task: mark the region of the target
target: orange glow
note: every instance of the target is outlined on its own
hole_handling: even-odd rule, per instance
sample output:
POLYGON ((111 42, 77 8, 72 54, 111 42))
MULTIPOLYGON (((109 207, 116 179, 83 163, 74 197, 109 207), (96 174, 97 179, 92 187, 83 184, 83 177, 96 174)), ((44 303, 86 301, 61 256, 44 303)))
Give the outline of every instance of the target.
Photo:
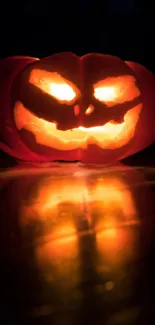
POLYGON ((20 212, 21 218, 21 225, 24 230, 29 224, 40 225, 41 231, 39 237, 33 238, 37 243, 35 247, 35 254, 37 263, 39 268, 43 274, 45 280, 49 283, 55 282, 55 276, 59 277, 67 277, 72 279, 69 285, 77 282, 79 277, 78 241, 78 237, 76 227, 76 218, 79 217, 79 209, 77 205, 82 199, 83 186, 70 179, 69 182, 64 179, 55 180, 51 177, 41 179, 43 180, 35 190, 35 193, 31 193, 31 202, 24 202, 20 212), (70 191, 72 186, 73 192, 70 191), (55 271, 52 273, 53 267, 55 271))
POLYGON ((74 85, 69 81, 64 78, 56 72, 48 72, 44 70, 35 69, 31 71, 29 82, 34 85, 41 89, 44 92, 51 95, 61 103, 65 103, 70 105, 72 103, 80 96, 80 92, 75 85, 74 85))
POLYGON ((35 135, 36 141, 39 144, 47 146, 53 148, 61 150, 70 150, 80 148, 86 148, 90 144, 95 144, 104 149, 112 149, 119 148, 127 144, 134 135, 136 127, 142 107, 142 103, 134 107, 127 112, 124 117, 124 122, 120 123, 109 122, 102 126, 98 126, 94 127, 86 128, 82 126, 75 128, 71 130, 62 131, 57 129, 56 123, 52 123, 39 118, 31 113, 28 109, 23 106, 21 102, 16 102, 14 109, 15 118, 15 122, 18 130, 24 129, 29 131, 35 135))
POLYGON ((99 215, 104 215, 104 218, 99 218, 97 224, 97 228, 100 233, 102 229, 110 229, 109 236, 115 236, 115 230, 118 225, 126 224, 130 225, 135 219, 137 223, 137 213, 133 198, 129 188, 118 178, 114 178, 110 178, 99 180, 95 187, 92 191, 91 202, 92 200, 92 211, 99 211, 99 215), (123 215, 123 219, 121 219, 123 215))
POLYGON ((86 115, 90 115, 94 110, 94 109, 93 105, 89 105, 89 107, 87 108, 85 113, 86 115))
POLYGON ((51 177, 47 177, 42 180, 38 187, 32 202, 26 206, 24 205, 21 212, 22 222, 23 226, 26 226, 30 222, 39 220, 45 223, 47 221, 48 228, 51 227, 52 237, 54 239, 67 237, 72 239, 76 234, 76 223, 79 222, 83 214, 89 218, 95 216, 95 231, 102 233, 102 230, 109 229, 111 236, 115 236, 116 228, 121 225, 129 225, 133 224, 133 221, 137 223, 137 213, 133 198, 129 188, 119 178, 113 177, 106 177, 102 179, 95 180, 95 183, 88 185, 84 179, 77 177, 73 178, 69 177, 54 179, 51 177))
POLYGON ((114 105, 124 103, 122 102, 127 102, 132 100, 140 95, 140 91, 137 87, 135 78, 131 76, 121 76, 117 77, 109 77, 104 80, 97 82, 94 86, 94 97, 98 100, 102 102, 105 102, 109 107, 114 105))
POLYGON ((101 233, 97 233, 96 239, 97 247, 99 254, 99 259, 101 264, 117 267, 121 265, 123 263, 134 258, 137 254, 137 242, 136 244, 137 236, 136 227, 131 227, 129 224, 129 227, 123 227, 123 226, 119 228, 107 229, 101 233))
POLYGON ((35 248, 35 255, 38 266, 45 280, 50 283, 55 283, 55 276, 68 278, 72 277, 72 281, 68 285, 78 283, 80 276, 80 254, 79 241, 81 236, 86 235, 90 229, 90 233, 96 236, 96 245, 98 259, 104 266, 108 265, 119 265, 124 259, 132 256, 134 247, 133 235, 131 225, 139 224, 139 220, 137 211, 133 196, 130 188, 120 176, 112 174, 102 173, 102 175, 97 174, 90 176, 79 175, 65 176, 55 178, 49 174, 43 177, 30 194, 30 200, 24 201, 20 211, 20 220, 23 229, 26 229, 27 225, 34 225, 35 230, 39 224, 40 233, 33 239, 36 243, 35 248), (84 231, 79 226, 87 217, 87 211, 89 211, 89 217, 91 220, 90 227, 84 231))
POLYGON ((112 265, 117 266, 125 260, 132 258, 136 254, 135 235, 134 229, 140 222, 138 214, 132 193, 129 187, 122 180, 117 178, 113 178, 109 181, 107 177, 107 180, 101 180, 96 188, 96 195, 100 203, 100 204, 94 206, 94 210, 101 215, 97 222, 96 229, 96 238, 97 248, 99 252, 99 258, 104 260, 104 264, 112 265))
POLYGON ((76 235, 70 240, 58 240, 54 241, 49 237, 45 235, 45 239, 43 242, 36 246, 35 251, 35 256, 37 264, 46 282, 50 284, 56 284, 57 288, 59 285, 59 277, 61 282, 63 278, 67 280, 64 284, 64 291, 65 291, 63 296, 65 297, 66 291, 66 285, 68 289, 69 287, 75 285, 79 282, 80 277, 80 273, 79 271, 80 267, 79 262, 78 239, 76 235))
MULTIPOLYGON (((61 276, 62 277, 67 277, 72 279, 71 283, 78 281, 79 275, 79 266, 76 266, 79 264, 78 253, 78 237, 75 232, 75 228, 72 221, 68 215, 68 222, 70 225, 68 228, 67 222, 67 218, 65 217, 61 219, 57 220, 57 224, 55 228, 50 226, 50 217, 48 220, 47 227, 43 227, 43 233, 42 233, 44 240, 36 245, 35 254, 37 263, 39 267, 43 273, 44 277, 47 282, 51 283, 56 280, 53 273, 52 274, 53 266, 55 270, 57 277, 61 276)), ((54 216, 52 214, 51 218, 54 216)))
POLYGON ((78 116, 80 113, 80 106, 79 105, 75 105, 74 108, 74 112, 75 116, 78 116))
MULTIPOLYGON (((52 219, 55 220, 58 214, 62 222, 67 219, 72 220, 72 213, 69 208, 70 208, 69 204, 75 203, 73 208, 74 214, 76 214, 77 204, 82 201, 86 191, 86 188, 83 181, 73 180, 69 178, 60 180, 59 179, 54 181, 54 187, 53 184, 52 178, 44 178, 38 188, 37 194, 32 205, 26 208, 26 218, 23 219, 24 223, 27 223, 27 217, 34 220, 38 220, 38 217, 45 221, 47 217, 51 218, 51 211, 52 213, 52 219)), ((71 224, 65 221, 63 229, 61 227, 60 236, 67 233, 67 236, 73 235, 75 232, 75 228, 71 220, 71 224)))

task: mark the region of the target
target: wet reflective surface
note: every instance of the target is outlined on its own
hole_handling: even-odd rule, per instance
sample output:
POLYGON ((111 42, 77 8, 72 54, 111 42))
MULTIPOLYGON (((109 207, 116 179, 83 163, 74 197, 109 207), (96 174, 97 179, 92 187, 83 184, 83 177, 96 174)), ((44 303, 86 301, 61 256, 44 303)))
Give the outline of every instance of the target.
POLYGON ((151 168, 139 168, 120 166, 108 168, 96 167, 85 167, 77 163, 73 164, 56 164, 40 168, 29 166, 9 169, 0 173, 0 278, 1 300, 0 304, 1 316, 7 323, 38 324, 105 324, 109 325, 134 324, 153 324, 155 300, 154 285, 154 270, 155 224, 154 218, 155 206, 155 170, 151 168))

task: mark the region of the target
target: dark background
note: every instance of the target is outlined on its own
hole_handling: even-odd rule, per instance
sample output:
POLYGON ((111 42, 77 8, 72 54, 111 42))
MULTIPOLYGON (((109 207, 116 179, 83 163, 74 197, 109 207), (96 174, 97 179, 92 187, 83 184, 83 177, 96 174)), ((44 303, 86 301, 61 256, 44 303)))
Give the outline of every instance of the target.
POLYGON ((127 60, 133 60, 143 64, 151 70, 155 71, 154 62, 155 53, 154 46, 155 31, 154 27, 155 9, 155 4, 151 4, 149 1, 144 1, 145 5, 139 0, 110 0, 102 1, 96 0, 92 1, 88 0, 29 0, 25 1, 15 0, 3 0, 1 5, 0 16, 0 41, 1 39, 0 54, 1 58, 11 55, 26 55, 38 57, 43 57, 61 51, 72 51, 80 55, 90 52, 99 52, 107 54, 113 54, 127 60))
MULTIPOLYGON (((155 33, 155 3, 148 0, 143 2, 139 0, 110 0, 102 1, 96 0, 92 1, 86 0, 29 0, 25 1, 17 0, 2 0, 0 8, 0 58, 4 58, 11 55, 21 55, 32 56, 41 58, 57 52, 66 51, 72 51, 79 55, 85 54, 89 52, 97 52, 115 55, 125 60, 134 61, 142 64, 155 73, 155 49, 154 45, 155 33)), ((142 157, 150 163, 154 153, 155 145, 138 155, 138 163, 142 163, 142 157)))

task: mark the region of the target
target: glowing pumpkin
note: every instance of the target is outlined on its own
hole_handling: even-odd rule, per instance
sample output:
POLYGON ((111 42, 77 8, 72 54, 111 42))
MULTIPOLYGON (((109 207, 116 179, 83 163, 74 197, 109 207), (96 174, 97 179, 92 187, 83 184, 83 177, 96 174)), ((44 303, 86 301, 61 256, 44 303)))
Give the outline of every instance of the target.
POLYGON ((1 61, 0 74, 0 104, 1 108, 0 117, 0 134, 2 141, 0 147, 8 153, 19 159, 26 161, 77 160, 84 162, 94 162, 111 163, 133 154, 151 144, 154 139, 154 93, 155 79, 152 73, 148 71, 143 67, 137 64, 123 61, 115 57, 98 54, 89 54, 80 58, 74 54, 66 52, 57 54, 40 60, 32 58, 14 57, 1 61))

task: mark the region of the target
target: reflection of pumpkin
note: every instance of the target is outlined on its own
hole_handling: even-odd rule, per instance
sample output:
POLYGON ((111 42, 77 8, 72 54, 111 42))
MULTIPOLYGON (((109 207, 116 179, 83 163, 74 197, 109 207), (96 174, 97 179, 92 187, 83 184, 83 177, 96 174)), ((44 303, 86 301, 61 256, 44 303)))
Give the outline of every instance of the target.
POLYGON ((77 160, 110 163, 132 154, 144 148, 154 140, 153 127, 153 115, 154 103, 153 98, 154 76, 144 68, 136 64, 126 63, 115 57, 96 54, 90 54, 80 58, 71 53, 62 53, 40 60, 30 58, 18 57, 6 59, 2 63, 0 75, 1 88, 0 103, 1 107, 0 132, 3 142, 0 147, 17 158, 24 160, 35 161, 58 160, 77 160))
MULTIPOLYGON (((144 177, 142 173, 132 168, 121 167, 117 168, 95 168, 82 167, 77 164, 60 164, 59 167, 47 168, 19 168, 0 174, 0 224, 1 234, 0 238, 1 248, 5 248, 4 260, 10 256, 17 268, 15 286, 21 289, 21 283, 25 283, 25 277, 29 279, 35 268, 34 284, 29 292, 28 302, 34 293, 38 296, 38 292, 35 288, 36 282, 40 284, 43 297, 47 295, 53 308, 62 302, 70 308, 79 304, 81 309, 81 302, 88 290, 94 296, 101 293, 107 298, 106 290, 112 290, 110 297, 110 305, 114 301, 129 294, 128 285, 130 280, 130 292, 134 285, 132 275, 129 266, 136 268, 135 274, 142 272, 141 263, 136 263, 147 253, 148 245, 151 245, 151 228, 150 217, 153 212, 152 207, 152 193, 148 184, 143 185, 144 177), (17 283, 21 260, 22 270, 19 275, 22 282, 17 283), (26 270, 31 266, 31 270, 26 270)), ((24 286, 23 295, 28 293, 24 286)), ((33 298, 34 303, 39 300, 33 298)))
MULTIPOLYGON (((20 208, 20 222, 23 232, 29 236, 30 228, 34 237, 36 261, 41 272, 44 278, 53 285, 54 281, 60 281, 65 278, 65 289, 78 284, 81 277, 81 257, 82 251, 86 249, 85 237, 95 238, 94 242, 96 253, 96 272, 108 272, 107 270, 113 270, 120 269, 123 264, 135 259, 138 256, 140 247, 140 234, 143 230, 148 231, 146 226, 149 221, 145 221, 147 214, 146 210, 148 205, 141 204, 148 198, 147 187, 140 191, 139 186, 143 180, 142 174, 134 169, 122 167, 118 170, 112 169, 107 170, 99 169, 90 170, 72 165, 53 170, 51 175, 47 170, 47 176, 42 170, 42 176, 25 177, 33 186, 29 185, 24 195, 25 199, 21 201, 20 208), (70 171, 70 176, 66 175, 68 167, 70 171)), ((16 193, 22 193, 22 185, 16 193)), ((23 180, 24 188, 26 183, 23 180)), ((93 254, 94 248, 93 251, 88 254, 93 254)))
POLYGON ((83 219, 94 228, 95 226, 95 231, 100 231, 110 227, 114 228, 123 224, 128 224, 139 223, 136 207, 129 188, 120 178, 112 175, 112 177, 108 176, 100 177, 92 179, 90 183, 85 178, 83 179, 75 176, 75 178, 69 177, 63 179, 59 178, 53 181, 53 177, 43 178, 40 184, 37 186, 35 195, 28 205, 24 206, 21 210, 21 224, 25 225, 31 222, 41 222, 48 225, 52 231, 52 235, 53 239, 61 237, 73 235, 77 232, 76 229, 83 219))
MULTIPOLYGON (((79 167, 75 164, 66 165, 62 164, 61 167, 37 169, 29 167, 29 169, 18 168, 6 173, 8 181, 11 179, 11 185, 7 191, 8 196, 16 194, 14 198, 7 197, 10 203, 9 207, 11 211, 18 210, 20 225, 24 231, 31 225, 35 229, 40 229, 39 233, 39 237, 50 235, 52 241, 70 238, 69 240, 78 235, 86 232, 102 234, 106 230, 111 229, 111 234, 115 233, 115 229, 122 226, 126 226, 139 225, 141 210, 139 205, 143 199, 139 200, 139 195, 136 185, 143 181, 142 174, 134 169, 125 167, 104 169, 100 168, 88 169, 84 167, 79 167), (70 175, 66 175, 69 167, 70 175), (39 227, 35 228, 36 223, 39 227)), ((145 218, 145 208, 141 209, 145 218)), ((147 192, 145 189, 145 194, 147 197, 147 192)), ((38 235, 34 233, 34 236, 38 235)))
POLYGON ((38 222, 42 222, 42 234, 44 237, 44 243, 38 244, 36 251, 36 256, 37 262, 41 268, 47 281, 54 281, 51 269, 53 264, 57 270, 58 274, 64 277, 67 271, 67 267, 68 263, 74 262, 72 270, 72 281, 78 281, 79 277, 78 271, 80 262, 80 254, 78 246, 79 241, 78 236, 85 236, 87 232, 96 237, 96 242, 99 258, 99 262, 102 266, 102 257, 104 261, 103 269, 109 264, 118 264, 122 263, 122 259, 131 258, 138 252, 135 248, 137 238, 135 237, 134 228, 138 226, 140 222, 134 198, 127 183, 117 175, 104 176, 98 175, 90 180, 78 178, 72 179, 57 179, 54 183, 50 177, 43 179, 37 189, 36 195, 33 201, 29 204, 21 209, 21 223, 25 229, 32 223, 38 222), (125 249, 128 244, 128 250, 125 249))

